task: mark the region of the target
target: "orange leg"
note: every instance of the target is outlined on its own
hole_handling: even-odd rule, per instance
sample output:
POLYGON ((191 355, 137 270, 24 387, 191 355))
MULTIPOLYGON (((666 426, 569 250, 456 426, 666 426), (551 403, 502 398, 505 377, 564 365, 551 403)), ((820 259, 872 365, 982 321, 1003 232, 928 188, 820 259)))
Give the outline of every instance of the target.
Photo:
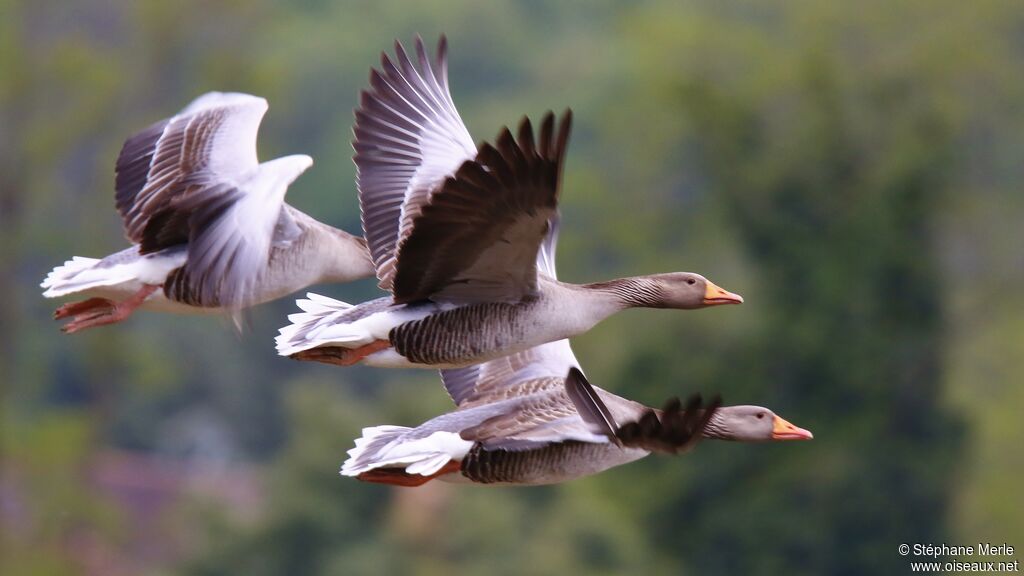
POLYGON ((460 461, 450 461, 437 472, 428 476, 407 473, 403 468, 383 468, 375 469, 359 474, 356 478, 361 481, 386 484, 405 487, 416 487, 441 476, 459 472, 461 465, 460 461))
POLYGON ((56 321, 67 317, 79 315, 98 308, 113 308, 116 302, 103 298, 91 298, 86 300, 67 303, 61 306, 55 311, 53 316, 56 321))
POLYGON ((108 300, 96 298, 69 305, 69 309, 65 311, 65 307, 61 307, 54 315, 59 318, 72 316, 71 320, 60 329, 68 335, 85 329, 119 322, 127 318, 137 308, 160 286, 156 285, 144 285, 141 289, 129 298, 121 302, 115 302, 108 300))
POLYGON ((352 366, 371 354, 390 348, 391 344, 388 340, 377 340, 366 345, 352 349, 335 346, 324 346, 307 350, 293 354, 289 357, 299 360, 315 361, 342 366, 352 366))

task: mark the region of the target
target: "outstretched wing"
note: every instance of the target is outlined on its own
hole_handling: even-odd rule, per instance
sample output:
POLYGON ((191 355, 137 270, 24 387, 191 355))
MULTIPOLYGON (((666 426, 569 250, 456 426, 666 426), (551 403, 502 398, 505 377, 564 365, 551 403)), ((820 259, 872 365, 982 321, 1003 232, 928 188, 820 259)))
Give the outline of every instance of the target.
POLYGON ((518 128, 518 142, 506 127, 499 136, 494 147, 484 143, 475 160, 468 161, 434 193, 413 222, 412 230, 399 247, 392 290, 395 302, 404 303, 429 298, 436 301, 499 301, 514 302, 535 296, 537 289, 537 255, 542 242, 550 230, 549 221, 556 216, 559 182, 571 125, 571 111, 566 111, 555 134, 554 114, 545 115, 536 143, 531 123, 525 117, 518 128))
POLYGON ((447 80, 447 41, 443 35, 439 42, 436 60, 432 64, 419 37, 415 44, 418 67, 411 60, 399 42, 395 44, 395 62, 382 53, 381 70, 371 70, 371 90, 362 92, 360 106, 355 113, 354 143, 357 180, 364 232, 382 289, 391 290, 396 267, 397 248, 402 239, 409 234, 414 219, 435 190, 466 161, 476 156, 476 148, 452 101, 447 80))
POLYGON ((116 164, 116 208, 122 217, 127 238, 134 243, 141 242, 146 227, 151 217, 167 207, 174 200, 207 188, 211 184, 227 182, 237 184, 238 180, 257 169, 256 139, 260 122, 267 109, 267 100, 246 94, 212 92, 199 97, 177 115, 157 123, 128 139, 122 148, 116 164))

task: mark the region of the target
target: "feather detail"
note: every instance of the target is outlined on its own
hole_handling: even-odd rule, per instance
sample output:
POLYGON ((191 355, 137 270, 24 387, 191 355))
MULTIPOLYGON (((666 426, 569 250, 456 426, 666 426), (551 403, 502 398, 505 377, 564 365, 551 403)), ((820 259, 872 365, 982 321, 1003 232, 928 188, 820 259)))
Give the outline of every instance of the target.
POLYGON ((565 381, 566 392, 582 419, 586 422, 597 427, 616 445, 623 446, 616 432, 619 427, 609 409, 600 398, 593 387, 578 368, 573 367, 569 371, 565 381))

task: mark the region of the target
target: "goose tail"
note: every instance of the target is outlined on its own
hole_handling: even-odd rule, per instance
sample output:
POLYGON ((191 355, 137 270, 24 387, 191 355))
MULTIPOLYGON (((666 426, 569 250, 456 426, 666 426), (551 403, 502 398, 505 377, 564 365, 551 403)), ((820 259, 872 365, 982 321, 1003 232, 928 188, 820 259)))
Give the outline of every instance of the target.
POLYGON ((317 337, 319 332, 328 327, 340 314, 353 308, 352 304, 310 292, 306 294, 306 298, 296 300, 296 305, 303 311, 289 315, 288 320, 292 323, 279 329, 279 334, 275 339, 277 352, 283 357, 312 348, 324 343, 317 337))
POLYGON ((54 298, 85 291, 94 288, 118 284, 131 279, 124 274, 122 270, 105 269, 95 267, 101 261, 98 259, 75 256, 70 260, 66 261, 63 265, 55 267, 46 277, 40 286, 44 289, 43 296, 49 298, 54 298))
POLYGON ((283 356, 287 356, 324 345, 330 345, 354 348, 373 341, 373 337, 359 324, 349 321, 353 315, 361 317, 360 311, 366 304, 356 306, 318 294, 308 293, 307 298, 297 300, 296 304, 303 311, 288 315, 290 324, 279 329, 279 334, 275 339, 277 352, 283 356))
POLYGON ((430 477, 457 464, 472 448, 473 442, 462 439, 458 432, 437 431, 425 436, 415 434, 415 429, 397 426, 379 426, 363 429, 362 436, 355 441, 355 447, 348 451, 349 457, 341 467, 340 473, 345 476, 357 477, 381 469, 395 469, 404 470, 404 474, 425 477, 430 477))

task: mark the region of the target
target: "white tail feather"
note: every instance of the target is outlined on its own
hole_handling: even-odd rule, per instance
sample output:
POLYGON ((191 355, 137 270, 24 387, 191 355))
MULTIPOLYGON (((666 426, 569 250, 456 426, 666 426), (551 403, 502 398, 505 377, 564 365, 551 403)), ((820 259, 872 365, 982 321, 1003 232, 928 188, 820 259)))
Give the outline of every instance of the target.
POLYGON ((451 460, 451 456, 447 454, 436 454, 412 463, 406 467, 406 472, 410 474, 417 474, 427 476, 434 474, 438 471, 451 460))
POLYGON ((108 268, 104 269, 94 269, 95 265, 101 261, 97 259, 76 256, 55 268, 49 273, 40 286, 45 289, 43 296, 49 298, 53 298, 84 291, 93 288, 114 285, 133 280, 132 276, 123 269, 108 268))
POLYGON ((363 436, 355 441, 355 447, 348 451, 349 457, 342 466, 340 473, 346 476, 355 476, 374 469, 388 467, 403 467, 407 473, 428 476, 437 472, 446 464, 452 460, 461 460, 473 446, 473 442, 465 440, 456 432, 437 431, 425 437, 409 438, 412 429, 398 426, 379 426, 363 429, 363 436))
POLYGON ((302 310, 310 314, 318 314, 331 313, 351 309, 353 305, 331 298, 313 293, 306 293, 307 299, 300 299, 296 300, 296 305, 302 310))
POLYGON ((275 338, 276 348, 280 355, 286 356, 327 344, 342 344, 351 343, 357 345, 370 341, 374 338, 367 334, 365 330, 347 323, 336 323, 338 316, 354 308, 351 304, 313 293, 307 293, 307 299, 296 300, 296 304, 303 311, 291 314, 287 319, 292 323, 279 329, 279 335, 275 338))

